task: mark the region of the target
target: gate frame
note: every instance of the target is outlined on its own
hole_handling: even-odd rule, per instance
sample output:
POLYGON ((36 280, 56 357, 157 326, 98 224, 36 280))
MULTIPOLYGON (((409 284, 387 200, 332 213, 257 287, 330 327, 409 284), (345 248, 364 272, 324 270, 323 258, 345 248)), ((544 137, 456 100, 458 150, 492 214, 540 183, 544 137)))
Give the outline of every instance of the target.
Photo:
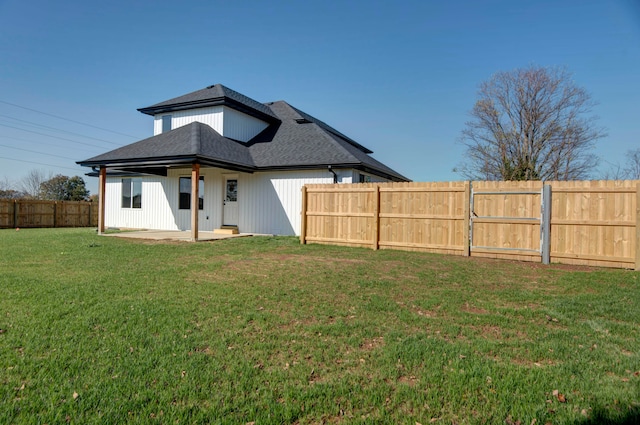
POLYGON ((542 264, 550 264, 550 233, 551 211, 551 186, 544 184, 540 191, 477 191, 471 186, 469 205, 469 247, 471 256, 474 248, 501 251, 522 251, 536 253, 540 253, 542 264), (540 227, 540 247, 538 250, 525 248, 478 246, 473 245, 473 228, 475 219, 490 219, 525 220, 536 220, 540 227), (474 211, 474 200, 476 195, 541 195, 540 208, 540 217, 513 217, 505 216, 501 217, 493 216, 478 216, 474 211))

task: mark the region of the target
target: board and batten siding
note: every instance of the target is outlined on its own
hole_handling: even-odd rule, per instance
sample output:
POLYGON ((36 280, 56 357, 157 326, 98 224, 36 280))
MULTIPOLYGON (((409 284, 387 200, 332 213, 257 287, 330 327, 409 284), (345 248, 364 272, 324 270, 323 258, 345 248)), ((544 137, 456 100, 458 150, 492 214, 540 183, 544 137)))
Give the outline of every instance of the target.
MULTIPOLYGON (((265 173, 238 173, 220 169, 202 167, 201 174, 204 178, 204 209, 199 212, 199 231, 211 231, 221 226, 222 220, 224 193, 224 180, 226 175, 235 175, 238 181, 239 230, 244 233, 291 235, 300 235, 301 216, 301 187, 306 184, 321 184, 333 182, 333 175, 326 170, 263 172, 265 173)), ((142 176, 142 209, 121 208, 122 179, 127 177, 108 177, 106 185, 105 227, 164 230, 190 230, 190 210, 178 210, 179 198, 179 177, 190 177, 190 168, 170 169, 167 177, 155 176, 142 176)), ((336 170, 340 182, 351 182, 353 170, 336 170)))
POLYGON ((306 184, 333 183, 333 175, 326 170, 309 171, 272 172, 249 174, 241 174, 239 178, 238 196, 239 200, 239 228, 241 232, 286 235, 299 235, 301 222, 300 216, 302 203, 301 189, 306 184))
POLYGON ((174 223, 172 227, 171 209, 165 196, 166 177, 146 177, 142 179, 142 197, 141 202, 142 208, 122 208, 122 179, 127 177, 107 177, 105 192, 105 227, 144 229, 158 229, 177 230, 174 223), (154 215, 149 213, 155 211, 154 215))
MULTIPOLYGON (((122 177, 108 177, 106 183, 105 206, 105 226, 109 227, 164 230, 190 230, 190 210, 179 210, 179 177, 190 177, 190 168, 170 170, 167 177, 154 177, 148 176, 142 177, 142 208, 121 208, 122 186, 122 177)), ((201 174, 204 178, 204 209, 199 212, 199 230, 210 231, 221 225, 221 209, 222 189, 220 181, 220 171, 213 169, 202 169, 201 174)))
POLYGON ((162 134, 162 117, 166 115, 172 115, 172 129, 178 128, 196 121, 203 123, 208 125, 225 137, 244 142, 249 141, 269 125, 263 121, 225 106, 215 106, 203 108, 159 114, 154 116, 154 135, 162 134))
POLYGON ((223 132, 219 133, 226 137, 244 142, 249 141, 266 128, 268 127, 268 124, 261 120, 224 106, 223 119, 223 132))

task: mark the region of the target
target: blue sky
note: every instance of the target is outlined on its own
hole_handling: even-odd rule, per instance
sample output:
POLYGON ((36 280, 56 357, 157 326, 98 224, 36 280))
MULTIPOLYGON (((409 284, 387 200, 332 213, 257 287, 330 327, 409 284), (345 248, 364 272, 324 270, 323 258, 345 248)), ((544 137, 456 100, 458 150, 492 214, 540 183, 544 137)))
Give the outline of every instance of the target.
MULTIPOLYGON (((88 172, 75 162, 152 135, 152 118, 135 110, 218 82, 262 102, 284 100, 329 124, 374 151, 374 157, 416 181, 462 180, 453 170, 465 151, 457 142, 474 103, 479 84, 494 73, 529 66, 565 66, 598 103, 594 112, 609 135, 600 141, 595 152, 603 159, 593 177, 598 179, 611 163, 623 163, 626 151, 640 147, 640 0, 470 1, 210 1, 165 2, 161 1, 51 1, 0 0, 0 181, 17 182, 32 169, 71 176, 88 172)), ((93 194, 98 182, 84 177, 93 194)))

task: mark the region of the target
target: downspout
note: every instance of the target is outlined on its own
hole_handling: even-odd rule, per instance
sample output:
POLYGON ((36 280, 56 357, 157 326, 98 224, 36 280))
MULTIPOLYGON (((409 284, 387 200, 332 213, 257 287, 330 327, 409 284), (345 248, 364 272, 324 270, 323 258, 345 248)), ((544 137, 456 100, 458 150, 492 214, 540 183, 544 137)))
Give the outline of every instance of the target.
POLYGON ((331 165, 328 165, 328 171, 333 174, 333 183, 336 184, 338 183, 338 178, 337 174, 333 170, 331 165))

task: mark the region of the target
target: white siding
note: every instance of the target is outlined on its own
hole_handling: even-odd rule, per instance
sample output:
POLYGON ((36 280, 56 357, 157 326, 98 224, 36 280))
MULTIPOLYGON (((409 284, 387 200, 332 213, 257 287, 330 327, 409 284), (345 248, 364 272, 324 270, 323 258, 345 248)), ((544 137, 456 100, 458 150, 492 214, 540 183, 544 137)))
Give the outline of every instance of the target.
POLYGON ((162 116, 167 115, 172 115, 172 129, 174 129, 191 123, 197 121, 208 125, 214 129, 219 133, 224 135, 223 130, 224 123, 223 122, 223 106, 211 107, 203 108, 159 114, 154 116, 154 135, 159 135, 162 131, 162 116))
MULTIPOLYGON (((200 176, 204 177, 204 203, 203 210, 199 211, 199 230, 210 231, 220 227, 222 218, 221 204, 222 200, 222 192, 221 175, 219 169, 205 168, 201 168, 200 176)), ((167 179, 170 182, 167 186, 171 188, 168 194, 173 211, 174 221, 178 230, 189 230, 191 227, 191 221, 190 210, 181 210, 178 208, 179 204, 179 177, 191 177, 191 168, 185 168, 183 169, 174 169, 169 171, 167 179)))
MULTIPOLYGON (((105 224, 108 227, 168 230, 190 230, 190 210, 179 210, 179 176, 190 177, 190 168, 180 169, 170 170, 168 177, 154 177, 146 176, 142 178, 142 208, 138 209, 130 208, 121 208, 121 177, 107 177, 106 191, 105 224)), ((221 225, 221 207, 222 190, 220 182, 220 171, 215 169, 201 169, 201 174, 204 178, 204 209, 199 212, 199 230, 213 230, 221 225)))
MULTIPOLYGON (((300 171, 253 173, 235 173, 238 177, 238 186, 239 230, 245 233, 253 233, 287 235, 300 235, 301 189, 304 184, 333 183, 333 176, 327 169, 314 171, 300 171)), ((142 178, 142 209, 121 208, 121 177, 107 177, 106 192, 105 225, 111 227, 169 230, 190 230, 190 210, 179 210, 179 176, 190 177, 191 168, 170 169, 167 177, 157 177, 147 176, 142 178)), ((204 209, 199 212, 199 229, 210 231, 221 227, 224 192, 224 177, 229 171, 212 168, 201 168, 201 174, 204 178, 204 209)), ((336 170, 339 182, 344 183, 351 182, 354 170, 336 170)))
POLYGON ((180 127, 191 123, 197 121, 208 125, 222 135, 233 139, 245 142, 249 140, 266 128, 269 125, 263 121, 230 108, 223 106, 210 107, 160 114, 154 116, 154 135, 159 135, 162 131, 162 116, 167 115, 172 115, 172 129, 180 127))
POLYGON ((106 183, 105 206, 105 226, 111 227, 178 230, 172 219, 171 208, 166 197, 167 186, 170 182, 164 177, 143 177, 142 182, 142 208, 121 208, 122 184, 122 177, 108 177, 106 183))
POLYGON ((224 133, 220 133, 226 137, 244 142, 249 141, 267 127, 268 124, 257 118, 245 114, 230 108, 226 107, 224 109, 224 133))
POLYGON ((305 184, 333 183, 333 177, 328 171, 291 171, 248 174, 240 174, 238 190, 239 216, 239 228, 241 232, 259 233, 285 235, 300 235, 300 217, 302 201, 301 194, 301 188, 305 184))

